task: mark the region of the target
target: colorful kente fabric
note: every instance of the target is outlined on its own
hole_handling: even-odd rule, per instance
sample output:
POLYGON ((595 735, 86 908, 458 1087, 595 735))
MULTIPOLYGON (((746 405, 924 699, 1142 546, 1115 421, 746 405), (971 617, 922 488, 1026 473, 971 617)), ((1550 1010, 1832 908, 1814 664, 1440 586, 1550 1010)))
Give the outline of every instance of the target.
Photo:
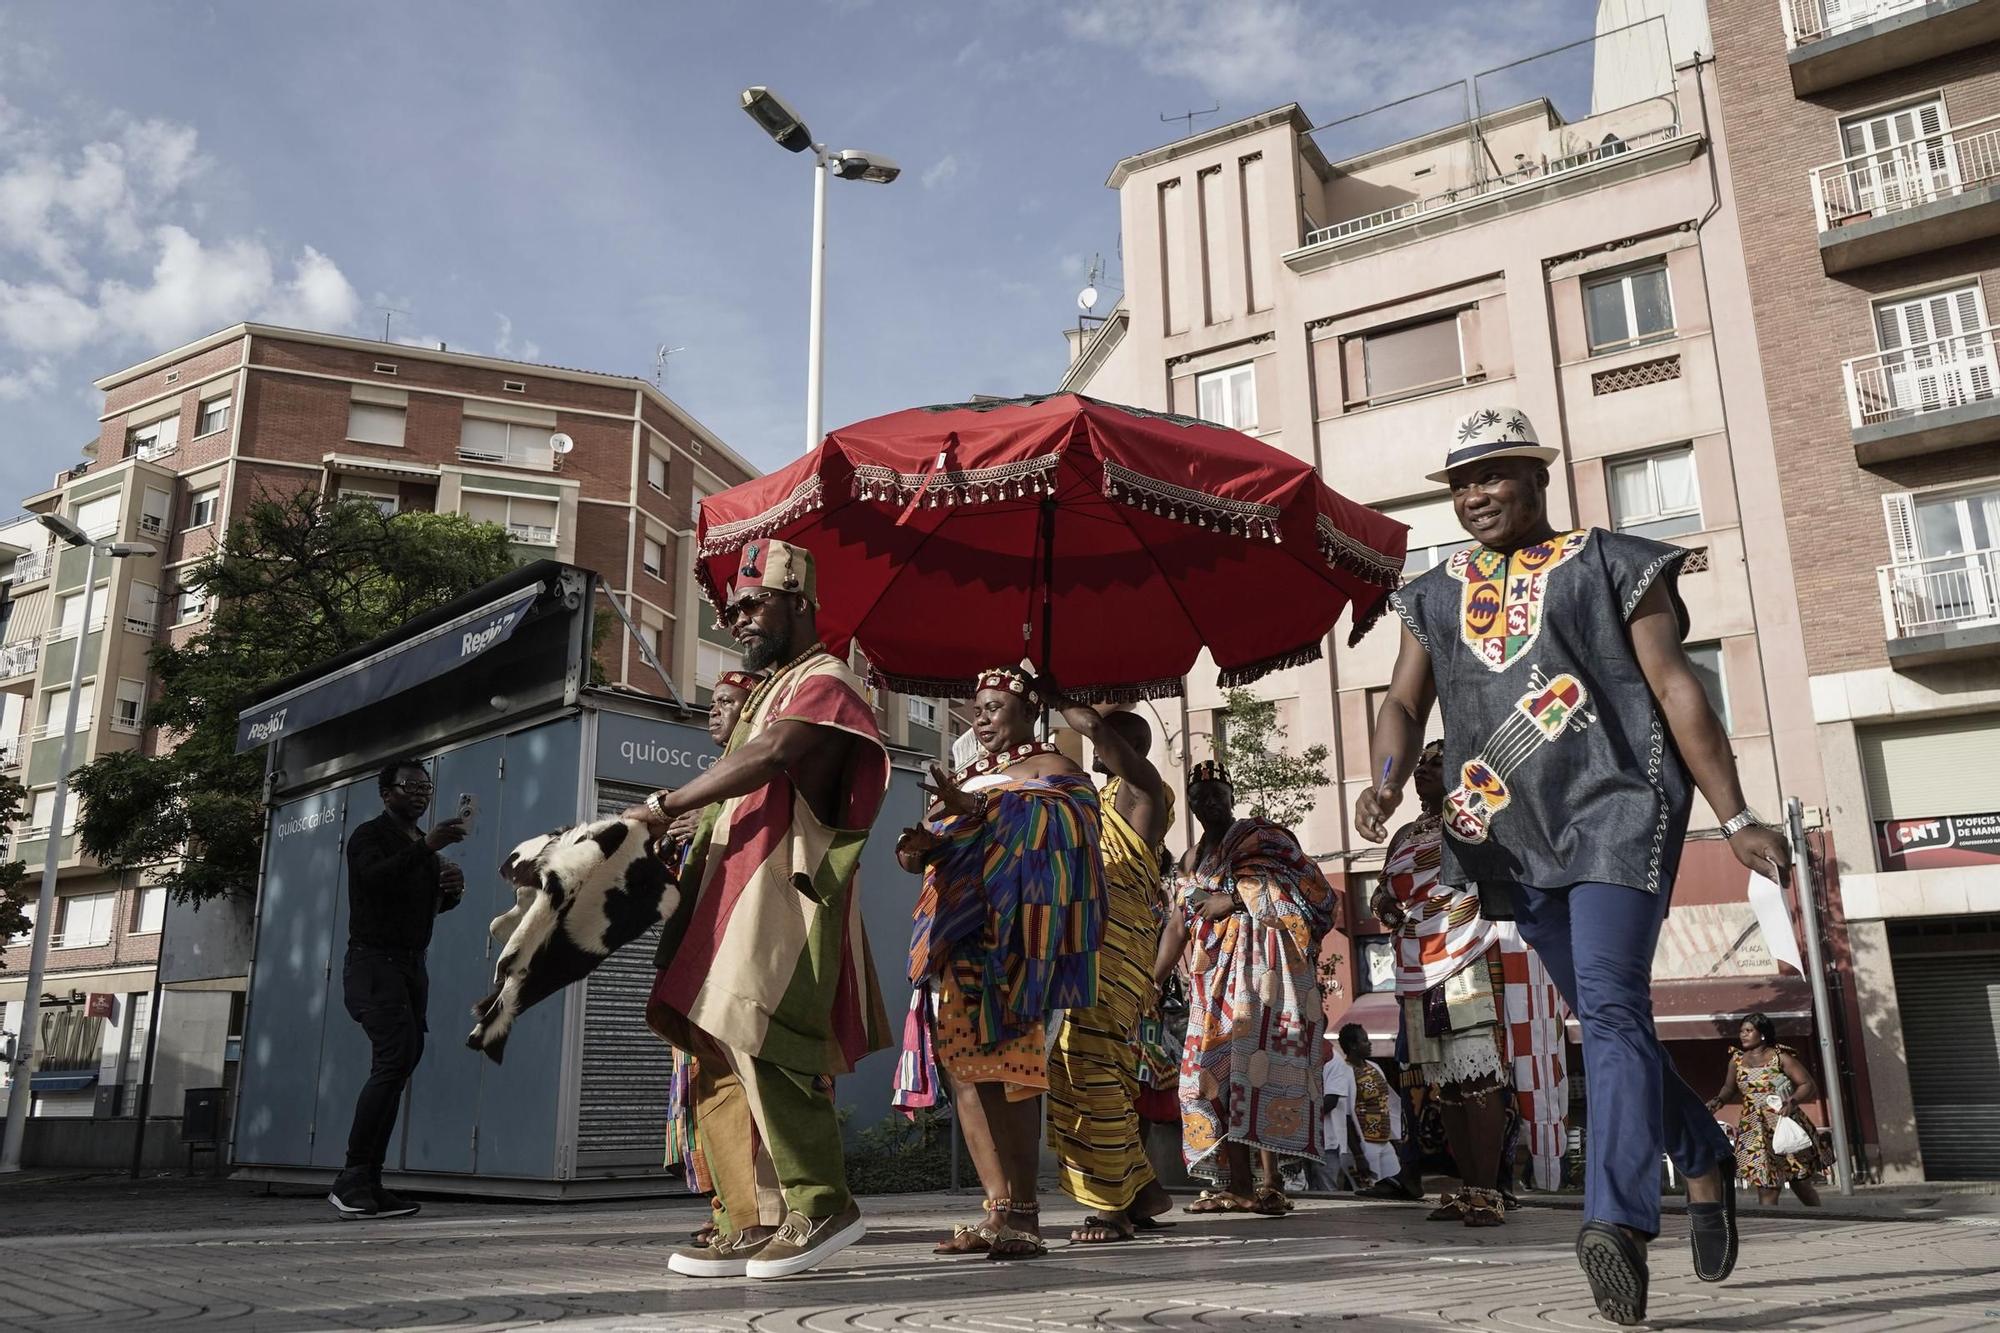
POLYGON ((1240 819, 1194 869, 1179 876, 1174 887, 1188 928, 1189 1022, 1180 1079, 1184 1159, 1190 1172, 1219 1182, 1225 1173, 1219 1150, 1226 1141, 1287 1156, 1318 1157, 1321 1153, 1322 1039, 1326 1020, 1317 977, 1317 948, 1335 916, 1336 892, 1289 831, 1266 820, 1240 819), (1235 891, 1247 909, 1215 922, 1202 917, 1196 906, 1206 893, 1235 891))
POLYGON ((729 748, 733 750, 779 721, 797 721, 852 737, 851 756, 836 827, 824 825, 782 774, 761 789, 710 807, 689 851, 684 882, 698 885, 681 912, 663 926, 651 1003, 670 1028, 685 1021, 734 1051, 804 1074, 847 1073, 862 1056, 889 1044, 888 1023, 863 928, 856 876, 866 838, 887 790, 890 768, 875 717, 858 680, 839 660, 817 648, 774 673, 746 702, 729 748))
POLYGON ((1047 1143, 1058 1160, 1060 1187, 1087 1208, 1120 1212, 1155 1178, 1142 1145, 1138 1110, 1140 1050, 1136 1039, 1141 1015, 1152 1003, 1151 972, 1158 950, 1159 927, 1151 908, 1160 884, 1159 858, 1117 810, 1121 781, 1114 779, 1102 791, 1102 848, 1106 897, 1105 931, 1098 957, 1098 996, 1092 1006, 1067 1010, 1048 1059, 1047 1143))
POLYGON ((1788 1117, 1808 1133, 1810 1145, 1800 1153, 1778 1154, 1771 1150, 1771 1138, 1780 1117, 1769 1105, 1769 1097, 1790 1098, 1794 1093, 1793 1083, 1783 1069, 1782 1056, 1796 1053, 1780 1046, 1769 1064, 1754 1066, 1745 1061, 1741 1049, 1731 1052, 1732 1073, 1743 1098, 1735 1136, 1736 1173, 1745 1183, 1760 1189, 1778 1189, 1798 1179, 1814 1182, 1822 1169, 1818 1131, 1802 1111, 1794 1108, 1788 1117))
POLYGON ((712 1193, 713 1185, 696 1137, 694 1084, 697 1058, 676 1047, 670 1047, 672 1062, 667 1101, 668 1109, 663 1166, 684 1165, 690 1191, 697 1193, 712 1193))
POLYGON ((1355 1071, 1356 1092, 1353 1114, 1362 1139, 1367 1143, 1384 1144, 1393 1140, 1390 1112, 1390 1089, 1388 1080, 1374 1060, 1365 1058, 1350 1065, 1355 1071))
POLYGON ((1053 1009, 1089 1007, 1097 996, 1097 953, 1103 938, 1105 905, 1098 792, 1083 774, 1022 778, 1002 774, 998 783, 981 791, 987 802, 981 815, 947 816, 926 825, 944 840, 928 867, 915 910, 908 966, 912 984, 922 984, 948 968, 970 1011, 979 1044, 989 1050, 1043 1022, 1053 1009))
POLYGON ((1549 574, 1583 548, 1589 537, 1588 530, 1577 530, 1507 555, 1479 546, 1457 552, 1445 563, 1450 576, 1463 584, 1461 626, 1462 640, 1490 670, 1503 670, 1533 645, 1540 634, 1544 616, 1544 587, 1549 574))

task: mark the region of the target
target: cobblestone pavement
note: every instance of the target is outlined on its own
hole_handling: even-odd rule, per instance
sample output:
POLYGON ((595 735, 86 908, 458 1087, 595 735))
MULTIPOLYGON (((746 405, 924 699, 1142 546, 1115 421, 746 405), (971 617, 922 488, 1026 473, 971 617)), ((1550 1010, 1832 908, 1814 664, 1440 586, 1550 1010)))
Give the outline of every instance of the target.
MULTIPOLYGON (((1012 1264, 931 1258, 929 1245, 977 1204, 970 1199, 870 1199, 868 1239, 813 1276, 774 1283, 687 1280, 667 1273, 665 1255, 703 1213, 691 1202, 535 1205, 432 1201, 418 1219, 342 1224, 317 1196, 266 1194, 239 1186, 116 1190, 47 1183, 0 1192, 0 1329, 12 1330, 233 1329, 284 1331, 392 1328, 502 1329, 560 1322, 575 1330, 856 1331, 951 1330, 955 1333, 1317 1328, 1553 1330, 1600 1327, 1568 1249, 1579 1217, 1569 1209, 1530 1206, 1489 1232, 1427 1223, 1415 1206, 1308 1199, 1287 1219, 1185 1217, 1158 1237, 1110 1247, 1061 1247, 1042 1260, 1012 1264)), ((1693 1329, 2000 1329, 2000 1216, 1978 1203, 1940 1219, 1810 1215, 1796 1207, 1745 1218, 1743 1261, 1729 1284, 1705 1287, 1688 1276, 1684 1220, 1670 1213, 1654 1255, 1654 1326, 1693 1329)), ((1081 1214, 1063 1203, 1048 1209, 1052 1235, 1063 1235, 1081 1214)))

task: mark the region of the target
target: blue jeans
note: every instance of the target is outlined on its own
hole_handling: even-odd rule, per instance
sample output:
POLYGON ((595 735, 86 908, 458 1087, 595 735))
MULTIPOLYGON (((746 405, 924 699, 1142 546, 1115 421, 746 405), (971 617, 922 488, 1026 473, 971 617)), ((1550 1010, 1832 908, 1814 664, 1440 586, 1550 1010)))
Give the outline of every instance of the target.
POLYGON ((1670 894, 1587 881, 1552 891, 1510 883, 1520 935, 1536 952, 1579 1023, 1588 1082, 1589 1120, 1585 1159, 1585 1218, 1625 1226, 1650 1237, 1658 1234, 1661 1201, 1660 1160, 1664 1151, 1684 1176, 1699 1176, 1734 1158, 1728 1142, 1701 1098, 1687 1086, 1656 1035, 1650 989, 1651 964, 1670 894))

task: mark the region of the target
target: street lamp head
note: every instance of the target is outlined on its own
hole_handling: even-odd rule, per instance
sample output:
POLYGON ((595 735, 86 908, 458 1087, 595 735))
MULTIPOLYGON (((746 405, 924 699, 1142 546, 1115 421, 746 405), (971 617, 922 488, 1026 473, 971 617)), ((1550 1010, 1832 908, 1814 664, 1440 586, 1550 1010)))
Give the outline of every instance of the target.
POLYGON ((900 175, 900 167, 892 160, 883 155, 848 149, 838 153, 833 160, 832 166, 836 175, 843 179, 858 179, 873 183, 889 184, 900 175))
POLYGON ((51 513, 36 514, 37 520, 63 542, 73 547, 89 545, 91 540, 88 534, 75 523, 57 514, 51 513))
POLYGON ((158 554, 158 548, 146 543, 118 543, 105 548, 105 553, 114 558, 148 557, 158 554))
POLYGON ((802 118, 780 97, 764 86, 754 86, 741 92, 741 106, 778 145, 792 152, 801 152, 812 146, 812 137, 802 118))

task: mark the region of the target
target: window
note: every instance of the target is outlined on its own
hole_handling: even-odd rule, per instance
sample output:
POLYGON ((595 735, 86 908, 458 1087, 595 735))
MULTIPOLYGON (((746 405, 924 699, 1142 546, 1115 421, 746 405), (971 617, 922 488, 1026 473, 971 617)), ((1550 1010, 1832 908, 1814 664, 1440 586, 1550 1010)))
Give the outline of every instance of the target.
POLYGON ((1865 421, 1874 422, 1893 416, 1930 412, 1992 399, 2000 388, 2000 373, 1980 286, 1976 283, 1936 291, 1917 298, 1880 303, 1874 308, 1879 357, 1855 367, 1853 389, 1865 421))
POLYGON ((404 442, 407 410, 401 406, 369 402, 355 401, 350 403, 350 407, 346 438, 352 442, 390 446, 402 446, 404 442))
POLYGON ((197 587, 182 586, 178 591, 176 609, 176 624, 185 624, 200 618, 205 614, 207 607, 207 595, 197 587))
POLYGON ((710 690, 723 672, 742 669, 742 654, 704 640, 697 642, 696 683, 698 689, 710 690))
POLYGON ((526 385, 524 381, 514 380, 503 380, 502 385, 503 391, 517 393, 525 393, 526 385))
POLYGON ((1257 413, 1254 369, 1250 362, 1197 376, 1197 412, 1201 418, 1219 425, 1245 431, 1257 429, 1257 413))
POLYGON ((1692 445, 1632 460, 1612 462, 1607 468, 1607 481, 1614 529, 1654 539, 1700 531, 1702 522, 1692 445))
POLYGON ((1957 187, 1960 153, 1951 142, 1943 103, 1935 98, 1841 121, 1840 134, 1845 168, 1824 178, 1829 213, 1838 218, 1854 213, 1883 213, 1913 206, 1952 192, 1957 187))
POLYGON ((648 454, 646 477, 648 486, 664 494, 667 489, 668 466, 666 458, 658 454, 648 454))
POLYGON ((1362 341, 1367 402, 1379 403, 1461 384, 1465 379, 1457 312, 1442 317, 1366 335, 1362 341))
POLYGON ((475 521, 496 523, 506 528, 511 540, 524 545, 555 546, 558 503, 553 499, 468 491, 463 492, 462 511, 475 521))
POLYGON ((940 708, 937 700, 913 697, 907 697, 907 706, 908 720, 912 723, 935 731, 941 729, 940 708))
POLYGON ((150 461, 169 455, 177 449, 178 440, 179 414, 175 414, 129 430, 127 436, 127 455, 150 461))
POLYGON ((169 525, 172 507, 171 494, 166 490, 149 487, 144 490, 141 509, 140 530, 144 535, 159 536, 164 535, 169 525))
MULTIPOLYGON (((69 701, 69 690, 65 685, 45 693, 40 733, 42 737, 60 737, 66 724, 69 701)), ((79 735, 89 730, 93 723, 95 704, 95 681, 86 681, 79 687, 76 725, 79 735)))
POLYGON ((129 732, 138 732, 141 728, 146 689, 143 682, 122 678, 117 685, 111 724, 114 729, 129 732))
POLYGON ((187 526, 191 529, 206 527, 214 522, 219 502, 219 488, 211 487, 194 492, 190 501, 190 511, 187 526))
POLYGON ((55 628, 51 638, 64 639, 76 636, 82 629, 85 595, 80 591, 60 596, 58 602, 55 628))
POLYGON ((128 589, 128 602, 124 624, 129 632, 151 634, 158 625, 158 590, 154 584, 134 581, 128 589))
POLYGON ((1393 993, 1396 987, 1395 964, 1395 937, 1387 934, 1357 937, 1358 954, 1356 972, 1357 990, 1364 994, 1393 993))
POLYGON ((233 403, 233 394, 224 394, 201 402, 198 415, 195 434, 197 438, 221 431, 228 427, 233 403))
POLYGON ((52 788, 37 791, 33 794, 26 831, 28 837, 45 837, 51 829, 53 819, 55 792, 52 788))
POLYGON ((460 458, 475 461, 552 469, 554 456, 550 443, 554 427, 467 416, 463 420, 458 453, 460 458))
POLYGON ((134 921, 131 929, 132 933, 143 934, 157 933, 162 930, 166 905, 166 890, 160 886, 147 886, 139 889, 135 906, 134 921))
POLYGON ((1940 493, 1893 492, 1883 497, 1892 568, 1892 603, 1899 634, 1944 631, 1966 622, 1985 623, 2000 619, 2000 488, 1989 487, 1977 490, 1940 493))
POLYGON ((1662 263, 1587 282, 1584 287, 1585 308, 1590 352, 1594 355, 1654 343, 1674 336, 1675 328, 1667 271, 1662 263))
POLYGON ((1726 732, 1733 732, 1721 647, 1718 643, 1690 644, 1685 651, 1696 675, 1700 680, 1711 705, 1726 732))
POLYGON ((77 505, 72 512, 72 519, 85 533, 94 538, 113 535, 118 531, 121 496, 115 492, 87 500, 77 505))
POLYGON ((1404 569, 1406 576, 1415 576, 1441 563, 1456 551, 1475 545, 1462 529, 1448 494, 1400 505, 1380 507, 1384 515, 1407 525, 1410 529, 1404 569))
POLYGON ((657 577, 663 576, 664 562, 662 543, 647 535, 641 541, 642 565, 646 572, 657 577))
POLYGON ((661 628, 653 624, 642 622, 640 626, 640 638, 656 661, 660 659, 661 645, 661 628))
POLYGON ((343 487, 338 492, 338 499, 343 502, 354 501, 371 505, 384 516, 394 515, 398 510, 399 498, 395 493, 381 492, 343 487))
POLYGON ((58 900, 59 915, 56 931, 56 947, 71 948, 103 946, 111 940, 116 899, 116 892, 67 896, 58 900))

